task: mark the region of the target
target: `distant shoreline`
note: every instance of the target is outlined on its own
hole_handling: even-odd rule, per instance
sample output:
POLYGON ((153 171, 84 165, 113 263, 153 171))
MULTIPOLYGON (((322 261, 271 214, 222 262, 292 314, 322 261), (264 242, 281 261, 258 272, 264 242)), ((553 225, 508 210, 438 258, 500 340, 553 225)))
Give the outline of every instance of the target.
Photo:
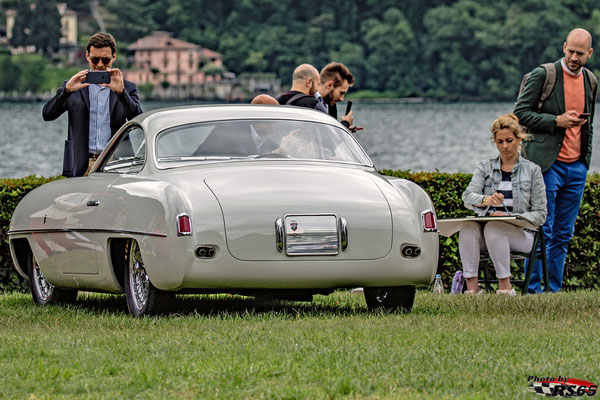
MULTIPOLYGON (((511 101, 512 100, 484 99, 469 98, 461 99, 442 99, 418 97, 360 97, 353 97, 351 93, 346 96, 346 100, 350 100, 356 103, 364 103, 399 104, 403 103, 408 104, 439 103, 491 103, 511 101)), ((252 98, 229 100, 218 98, 174 98, 142 98, 141 101, 146 102, 179 102, 192 101, 230 104, 249 103, 252 98)), ((38 94, 18 94, 10 95, 0 92, 0 103, 39 102, 46 102, 54 96, 54 93, 38 94)))
MULTIPOLYGON (((465 100, 436 99, 432 99, 420 97, 397 98, 389 97, 374 98, 370 97, 364 98, 354 98, 348 95, 345 100, 350 100, 356 103, 364 103, 399 104, 403 103, 408 104, 439 103, 459 103, 463 102, 468 103, 474 102, 483 103, 489 102, 490 103, 498 102, 498 100, 464 99, 465 100)), ((251 99, 244 99, 228 100, 216 98, 142 98, 141 102, 177 102, 194 101, 203 102, 232 104, 249 103, 251 99)), ((30 95, 2 96, 0 93, 0 103, 26 103, 45 102, 52 98, 53 95, 30 95)))

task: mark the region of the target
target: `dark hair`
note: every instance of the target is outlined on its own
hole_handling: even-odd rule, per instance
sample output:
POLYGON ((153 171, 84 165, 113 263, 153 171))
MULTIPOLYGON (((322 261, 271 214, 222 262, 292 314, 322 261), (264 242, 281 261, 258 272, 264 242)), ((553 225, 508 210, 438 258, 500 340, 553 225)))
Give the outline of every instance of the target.
POLYGON ((89 51, 92 46, 96 48, 110 47, 113 55, 116 53, 116 42, 113 36, 108 33, 101 32, 95 34, 91 36, 87 43, 86 49, 89 53, 89 51))
POLYGON ((321 83, 324 83, 330 80, 334 81, 334 87, 340 86, 344 80, 348 82, 349 85, 353 85, 354 81, 353 75, 350 71, 344 64, 332 62, 328 64, 321 70, 320 77, 321 83))

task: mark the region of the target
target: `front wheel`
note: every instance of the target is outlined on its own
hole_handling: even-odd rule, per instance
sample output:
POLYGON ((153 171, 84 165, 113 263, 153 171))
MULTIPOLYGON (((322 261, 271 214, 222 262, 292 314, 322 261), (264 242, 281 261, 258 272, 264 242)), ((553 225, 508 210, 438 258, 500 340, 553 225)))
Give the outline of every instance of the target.
POLYGON ((125 269, 124 274, 125 291, 128 310, 134 316, 139 317, 147 315, 151 315, 159 313, 167 304, 170 298, 170 294, 157 289, 150 281, 145 269, 144 262, 137 241, 131 241, 128 246, 125 254, 128 268, 125 269))
POLYGON ((28 268, 29 284, 33 300, 37 304, 43 306, 52 304, 67 303, 73 303, 76 299, 78 294, 77 290, 70 290, 58 289, 47 281, 44 276, 39 267, 39 265, 33 254, 29 251, 27 260, 28 268))
POLYGON ((381 309, 391 311, 402 311, 409 312, 413 307, 416 291, 415 286, 401 286, 399 287, 388 287, 364 288, 364 294, 368 309, 371 311, 375 311, 381 309))

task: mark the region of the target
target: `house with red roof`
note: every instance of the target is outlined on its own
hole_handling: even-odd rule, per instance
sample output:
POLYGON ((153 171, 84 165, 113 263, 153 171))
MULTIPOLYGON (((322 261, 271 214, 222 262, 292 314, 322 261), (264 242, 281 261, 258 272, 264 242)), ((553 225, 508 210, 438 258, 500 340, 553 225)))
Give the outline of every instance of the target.
POLYGON ((141 38, 127 48, 133 55, 132 69, 123 71, 125 78, 138 84, 150 83, 156 86, 160 84, 164 87, 173 86, 186 86, 221 80, 221 74, 215 72, 220 70, 224 73, 221 54, 192 43, 173 38, 171 33, 156 30, 152 35, 141 38))

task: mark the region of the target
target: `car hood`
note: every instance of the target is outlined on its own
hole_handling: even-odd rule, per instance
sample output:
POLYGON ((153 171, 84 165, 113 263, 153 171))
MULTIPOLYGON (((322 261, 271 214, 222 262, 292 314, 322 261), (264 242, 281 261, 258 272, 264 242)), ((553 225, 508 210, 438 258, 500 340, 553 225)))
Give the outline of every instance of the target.
MULTIPOLYGON (((374 259, 383 257, 390 252, 392 241, 392 219, 389 204, 374 180, 381 179, 371 172, 360 168, 340 167, 277 166, 251 168, 214 174, 207 177, 205 183, 215 195, 222 209, 229 252, 237 259, 252 261, 282 260, 287 257, 285 249, 282 253, 276 249, 276 219, 285 220, 286 215, 296 215, 332 214, 347 221, 349 242, 347 248, 334 256, 316 256, 321 257, 336 257, 341 260, 355 259, 374 259)), ((315 259, 315 256, 300 256, 307 259, 315 259)))

